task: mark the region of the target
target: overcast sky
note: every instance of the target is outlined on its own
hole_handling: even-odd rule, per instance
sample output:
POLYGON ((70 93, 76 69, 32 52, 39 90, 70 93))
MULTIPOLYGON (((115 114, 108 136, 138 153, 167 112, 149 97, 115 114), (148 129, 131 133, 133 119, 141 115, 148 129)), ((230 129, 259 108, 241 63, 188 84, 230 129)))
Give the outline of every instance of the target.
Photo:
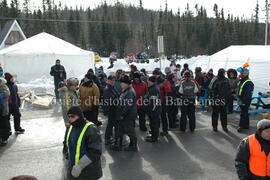
MULTIPOLYGON (((254 14, 254 10, 256 5, 257 0, 167 0, 168 2, 169 8, 174 10, 176 13, 179 7, 182 12, 183 12, 188 2, 190 5, 190 9, 194 11, 194 8, 195 4, 202 5, 206 8, 209 15, 213 17, 213 7, 215 3, 218 4, 219 9, 224 8, 226 15, 229 12, 237 16, 251 18, 251 14, 254 14)), ((66 4, 73 7, 79 6, 86 7, 90 6, 92 8, 96 7, 99 4, 104 0, 61 0, 62 4, 66 4)), ((165 0, 142 0, 144 8, 153 9, 159 10, 161 5, 163 9, 165 5, 165 0)), ((259 2, 260 10, 259 14, 262 22, 265 18, 265 11, 261 11, 264 9, 265 5, 265 0, 258 0, 259 2)), ((132 4, 137 5, 139 4, 139 0, 120 0, 118 1, 123 2, 127 4, 132 4)), ((35 2, 35 6, 39 6, 41 5, 37 2, 42 0, 31 0, 29 1, 35 2)), ((106 0, 108 4, 114 3, 116 1, 114 0, 106 0)), ((57 5, 59 1, 60 0, 54 0, 57 5)))

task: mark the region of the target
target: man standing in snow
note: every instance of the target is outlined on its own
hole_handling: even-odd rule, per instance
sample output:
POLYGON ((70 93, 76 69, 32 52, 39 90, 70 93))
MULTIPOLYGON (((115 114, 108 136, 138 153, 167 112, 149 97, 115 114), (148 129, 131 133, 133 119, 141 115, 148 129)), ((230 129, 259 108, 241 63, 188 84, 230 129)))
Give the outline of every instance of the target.
POLYGON ((60 63, 60 61, 58 58, 56 61, 56 65, 52 66, 51 68, 50 75, 54 77, 54 81, 55 91, 56 100, 59 101, 59 97, 58 86, 60 82, 66 80, 66 72, 64 66, 63 67, 60 63))

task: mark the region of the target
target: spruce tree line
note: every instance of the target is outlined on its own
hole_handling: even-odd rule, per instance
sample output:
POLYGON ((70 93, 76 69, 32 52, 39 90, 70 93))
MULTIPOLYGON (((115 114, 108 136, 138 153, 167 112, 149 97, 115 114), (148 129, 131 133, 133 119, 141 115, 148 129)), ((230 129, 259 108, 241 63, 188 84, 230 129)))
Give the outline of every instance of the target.
POLYGON ((203 54, 212 54, 231 45, 257 44, 264 45, 264 24, 259 22, 259 5, 257 4, 253 12, 250 19, 235 17, 230 13, 226 18, 224 14, 224 9, 220 9, 216 3, 213 9, 215 17, 209 17, 206 10, 203 6, 195 5, 195 12, 190 10, 189 4, 185 5, 185 11, 174 13, 168 6, 167 2, 165 2, 165 8, 158 10, 148 10, 143 7, 143 1, 139 0, 139 6, 129 5, 125 5, 117 1, 112 5, 108 5, 105 1, 95 8, 85 7, 79 7, 73 8, 60 4, 53 4, 52 0, 42 0, 42 4, 40 8, 29 7, 32 0, 11 0, 11 4, 5 0, 0 1, 0 24, 2 28, 8 19, 13 18, 18 20, 27 37, 43 32, 49 33, 72 43, 84 49, 96 51, 102 56, 108 56, 112 52, 117 52, 119 57, 123 57, 130 53, 146 52, 153 57, 157 57, 157 35, 164 35, 165 55, 182 55, 188 57, 203 54))

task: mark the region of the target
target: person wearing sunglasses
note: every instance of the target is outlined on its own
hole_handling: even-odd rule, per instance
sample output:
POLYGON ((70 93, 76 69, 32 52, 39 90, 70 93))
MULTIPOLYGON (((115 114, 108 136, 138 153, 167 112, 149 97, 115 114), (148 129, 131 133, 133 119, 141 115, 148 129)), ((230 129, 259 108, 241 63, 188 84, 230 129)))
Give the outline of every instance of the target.
POLYGON ((94 123, 86 121, 82 112, 79 106, 74 106, 69 109, 68 114, 68 119, 71 125, 69 128, 67 133, 65 137, 66 141, 66 145, 68 150, 68 155, 67 157, 69 164, 70 180, 96 180, 102 177, 103 173, 102 172, 101 162, 102 146, 102 141, 101 137, 100 132, 94 123))

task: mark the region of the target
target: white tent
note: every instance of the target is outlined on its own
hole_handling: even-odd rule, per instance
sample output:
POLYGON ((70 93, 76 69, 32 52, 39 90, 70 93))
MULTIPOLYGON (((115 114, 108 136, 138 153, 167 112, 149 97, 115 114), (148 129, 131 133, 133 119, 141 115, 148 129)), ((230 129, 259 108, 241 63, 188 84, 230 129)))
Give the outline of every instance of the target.
POLYGON ((231 46, 212 55, 209 60, 209 69, 213 68, 214 72, 216 73, 220 67, 225 69, 242 67, 244 62, 250 62, 250 79, 254 82, 255 86, 255 92, 268 92, 270 88, 269 89, 270 75, 270 46, 252 45, 244 45, 242 46, 231 46))
POLYGON ((92 52, 81 49, 63 40, 43 32, 30 38, 20 42, 14 45, 0 51, 0 62, 5 72, 9 72, 17 75, 17 80, 21 83, 28 82, 40 78, 53 78, 49 75, 51 66, 55 64, 55 59, 61 59, 61 64, 65 67, 68 77, 77 77, 81 76, 86 73, 89 68, 94 68, 94 53, 92 52))

